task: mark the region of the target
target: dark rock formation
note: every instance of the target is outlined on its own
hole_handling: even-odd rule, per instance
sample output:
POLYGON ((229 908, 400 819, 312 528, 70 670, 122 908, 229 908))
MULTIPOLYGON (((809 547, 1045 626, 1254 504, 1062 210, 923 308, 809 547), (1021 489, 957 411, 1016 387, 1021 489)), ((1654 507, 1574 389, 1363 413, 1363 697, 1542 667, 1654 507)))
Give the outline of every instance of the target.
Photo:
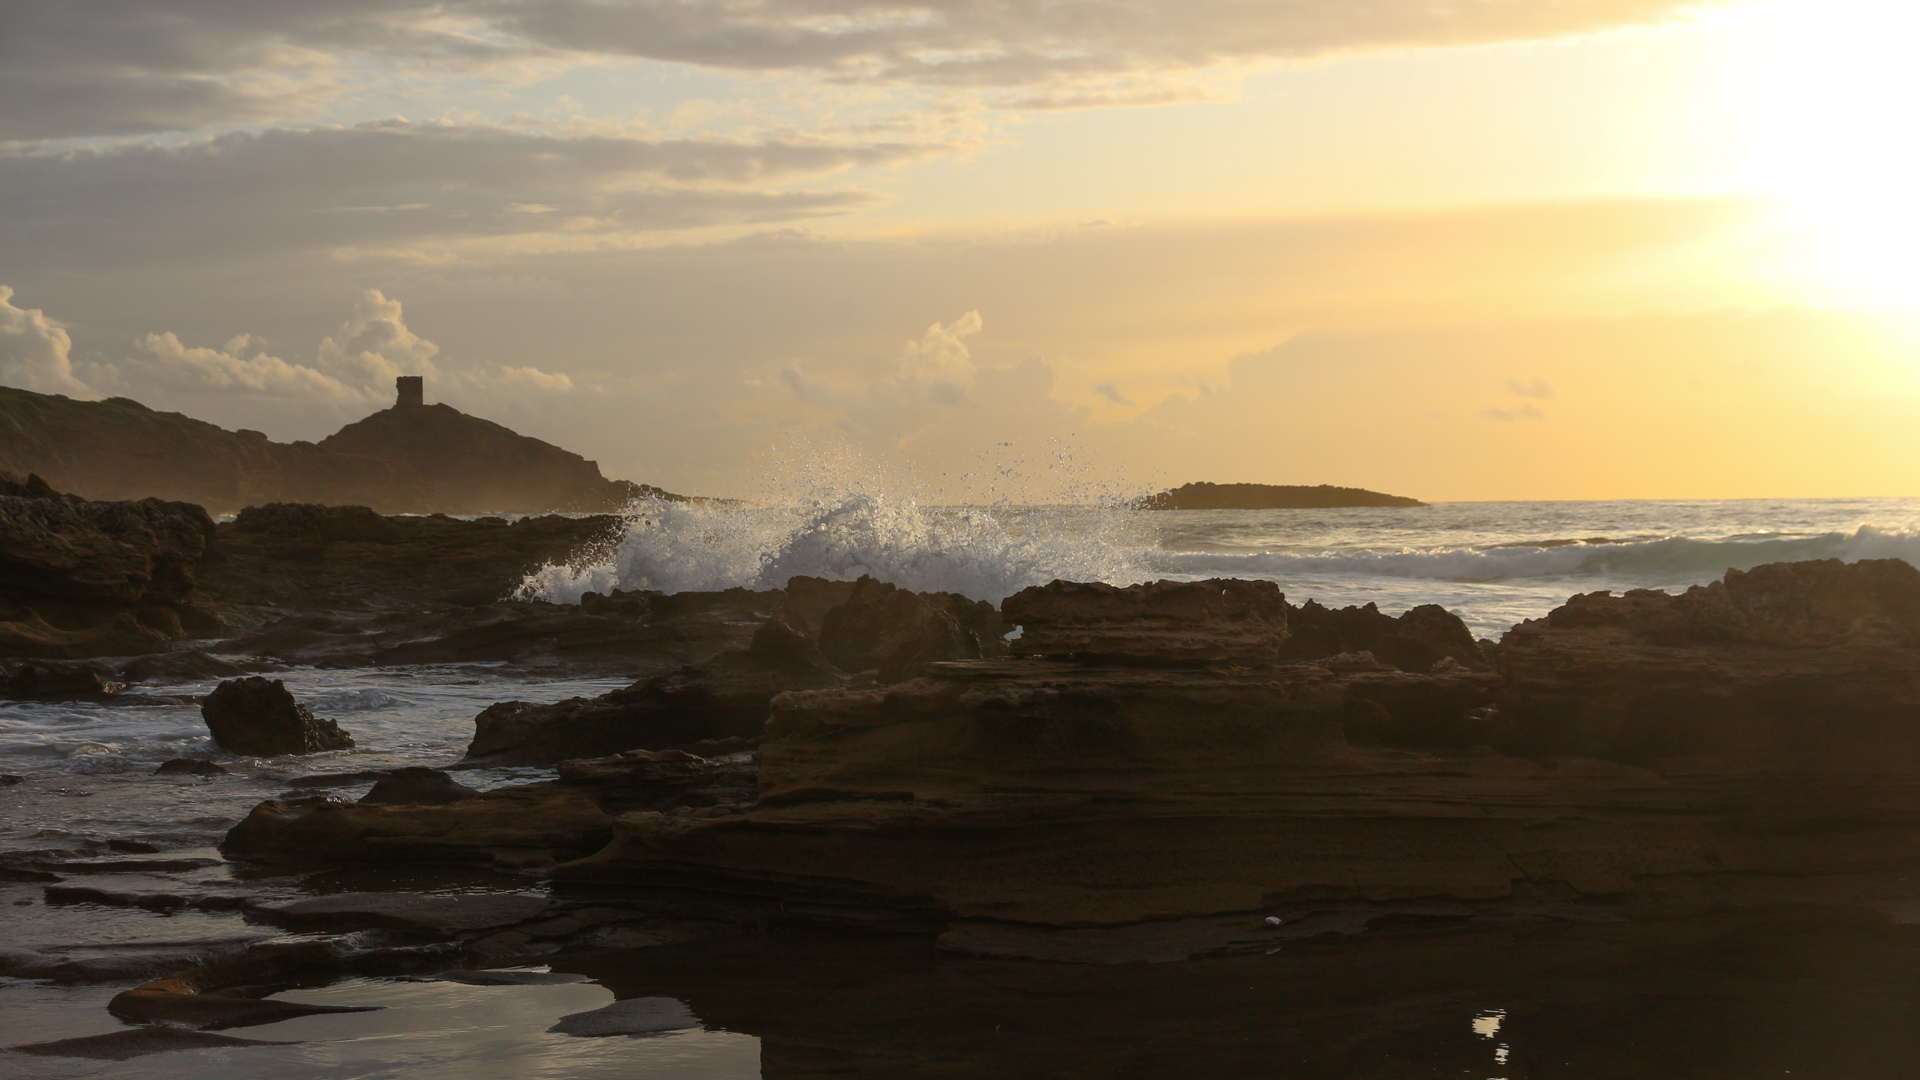
POLYGON ((1279 652, 1283 662, 1313 662, 1344 653, 1368 652, 1380 661, 1404 671, 1426 673, 1443 659, 1450 659, 1468 670, 1486 671, 1491 669, 1477 641, 1459 618, 1438 605, 1419 605, 1396 618, 1382 614, 1374 603, 1331 610, 1311 600, 1289 611, 1287 625, 1290 636, 1279 652))
POLYGON ((116 692, 122 684, 108 679, 107 674, 98 667, 86 664, 27 660, 23 661, 0 661, 0 700, 62 700, 102 696, 116 692))
POLYGON ((0 656, 62 658, 153 653, 194 630, 204 631, 218 624, 186 603, 194 588, 196 570, 214 540, 213 522, 199 506, 148 498, 135 502, 95 502, 56 493, 36 475, 24 481, 6 480, 0 499, 0 656))
POLYGON ((378 780, 370 791, 358 803, 368 805, 442 805, 474 797, 479 794, 476 790, 459 783, 443 770, 420 767, 404 767, 378 780))
POLYGON ((614 820, 585 789, 551 784, 538 784, 486 792, 472 798, 439 805, 353 805, 331 799, 271 800, 257 805, 224 839, 221 851, 231 858, 264 862, 296 862, 401 864, 448 863, 515 868, 547 866, 557 859, 578 858, 604 846, 614 820))
POLYGON ((819 650, 835 665, 846 672, 876 671, 880 683, 904 681, 923 663, 1005 654, 1004 625, 991 604, 951 593, 915 593, 864 575, 852 587, 843 602, 821 613, 818 625, 819 650))
POLYGON ((342 428, 318 444, 322 451, 372 458, 406 469, 423 480, 433 510, 452 513, 525 513, 559 510, 616 511, 637 498, 681 499, 658 489, 604 478, 595 462, 487 420, 465 414, 445 404, 424 405, 403 402, 342 428))
POLYGON ((1427 504, 1411 498, 1389 495, 1362 489, 1326 485, 1300 486, 1253 484, 1217 484, 1198 481, 1139 500, 1136 505, 1143 509, 1168 510, 1252 509, 1310 509, 1356 507, 1421 507, 1427 504))
POLYGON ((1652 590, 1577 595, 1543 619, 1524 622, 1505 635, 1497 655, 1506 684, 1499 713, 1507 731, 1503 745, 1530 755, 1575 754, 1640 765, 1703 757, 1799 772, 1833 770, 1920 771, 1920 571, 1902 560, 1873 560, 1850 564, 1829 560, 1765 565, 1674 596, 1652 590))
POLYGON ((824 617, 828 611, 846 602, 851 596, 856 586, 855 582, 836 581, 807 576, 796 576, 789 579, 785 588, 780 614, 790 627, 818 641, 824 617))
POLYGON ((750 745, 740 739, 692 746, 708 756, 681 750, 643 751, 563 762, 557 782, 498 789, 447 803, 387 803, 363 800, 357 805, 319 798, 261 803, 229 833, 221 848, 231 858, 273 863, 302 862, 405 864, 449 863, 519 870, 538 869, 591 853, 606 844, 618 815, 636 812, 660 813, 690 820, 729 816, 752 807, 756 769, 750 745))
POLYGON ((574 757, 603 755, 638 749, 662 749, 706 739, 759 736, 773 696, 785 690, 816 688, 844 683, 846 676, 829 663, 811 641, 776 618, 758 629, 747 649, 724 652, 708 660, 592 699, 576 698, 548 706, 516 701, 494 704, 476 718, 476 733, 467 758, 495 764, 550 764, 574 757))
POLYGON ((255 676, 221 682, 202 705, 202 715, 215 742, 230 752, 254 756, 294 755, 353 748, 353 739, 332 720, 316 719, 306 707, 299 705, 281 681, 255 676))
MULTIPOLYGON (((665 882, 843 912, 893 911, 931 920, 987 920, 998 942, 1013 922, 1066 929, 1270 911, 1287 922, 1318 905, 1456 904, 1461 911, 1548 895, 1585 902, 1839 902, 1901 890, 1920 869, 1920 829, 1909 808, 1920 792, 1920 573, 1901 563, 1767 566, 1685 594, 1584 597, 1509 636, 1499 655, 1507 683, 1499 710, 1486 708, 1502 680, 1444 656, 1430 673, 1405 672, 1361 652, 1269 668, 1158 668, 1128 665, 1014 660, 931 664, 922 677, 895 687, 791 693, 777 697, 760 754, 759 803, 750 813, 701 820, 627 813, 602 852, 552 870, 562 882, 665 882)), ((1201 922, 1182 930, 1192 949, 1232 948, 1245 931, 1201 922)), ((1086 947, 1047 936, 1055 952, 1086 947)))
POLYGON ((1022 635, 1010 644, 1015 655, 1102 660, 1126 664, 1201 666, 1212 663, 1271 666, 1288 636, 1288 611, 1284 597, 1272 582, 1228 579, 1186 583, 1166 581, 1120 588, 1102 583, 1057 582, 1023 590, 1003 602, 1004 619, 1021 627, 1022 635))

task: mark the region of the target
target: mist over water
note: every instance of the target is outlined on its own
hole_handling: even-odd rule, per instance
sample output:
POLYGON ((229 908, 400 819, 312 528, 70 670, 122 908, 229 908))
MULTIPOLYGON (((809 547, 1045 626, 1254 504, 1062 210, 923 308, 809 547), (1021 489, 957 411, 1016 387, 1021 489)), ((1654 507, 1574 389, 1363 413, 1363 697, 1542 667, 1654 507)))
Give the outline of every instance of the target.
POLYGON ((1128 584, 1148 580, 1229 577, 1273 580, 1295 603, 1310 598, 1335 606, 1373 602, 1390 612, 1436 602, 1461 615, 1477 633, 1496 637, 1517 622, 1543 615, 1575 592, 1640 588, 1680 589, 1763 563, 1810 559, 1903 558, 1920 564, 1920 499, 1758 500, 1453 503, 1421 508, 1230 511, 1141 511, 1115 498, 1093 506, 929 506, 909 495, 815 490, 803 499, 754 506, 648 502, 631 507, 626 532, 610 549, 575 566, 548 565, 528 576, 521 595, 571 604, 587 591, 651 589, 667 592, 782 586, 794 574, 849 580, 865 573, 915 590, 945 590, 995 602, 1025 587, 1060 579, 1128 584))

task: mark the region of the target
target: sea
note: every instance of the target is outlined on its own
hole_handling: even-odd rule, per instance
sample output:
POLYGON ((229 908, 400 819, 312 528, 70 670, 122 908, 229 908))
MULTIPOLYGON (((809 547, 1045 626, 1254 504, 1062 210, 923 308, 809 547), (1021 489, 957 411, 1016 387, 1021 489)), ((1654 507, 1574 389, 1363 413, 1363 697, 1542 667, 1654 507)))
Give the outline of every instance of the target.
MULTIPOLYGON (((631 507, 623 536, 605 552, 531 571, 515 597, 576 604, 586 591, 778 588, 795 574, 850 580, 866 574, 916 590, 944 590, 997 602, 1020 589, 1058 579, 1124 584, 1162 579, 1250 578, 1275 581, 1293 603, 1376 604, 1387 614, 1436 603, 1459 615, 1476 635, 1492 639, 1580 593, 1641 588, 1683 590, 1765 562, 1902 558, 1920 566, 1920 498, 1442 503, 1424 507, 1237 511, 1143 511, 1126 505, 958 506, 848 492, 754 504, 646 503, 631 507)), ((475 714, 498 700, 553 701, 605 692, 629 681, 544 674, 489 663, 358 669, 283 668, 271 672, 318 715, 334 718, 357 739, 352 751, 267 760, 226 754, 210 743, 196 703, 214 681, 135 684, 111 699, 62 703, 0 702, 0 773, 23 778, 0 789, 0 849, 42 849, 131 842, 207 864, 186 883, 196 889, 298 895, 317 886, 300 878, 269 878, 219 861, 222 834, 263 798, 324 794, 357 799, 376 771, 406 765, 448 766, 462 757, 475 714), (171 757, 212 758, 230 771, 217 777, 154 777, 153 768, 171 757)), ((179 1052, 122 1063, 0 1056, 0 1075, 167 1077, 673 1076, 697 1080, 762 1075, 755 1034, 716 1027, 651 1039, 578 1040, 545 1032, 553 1017, 612 999, 601 986, 498 989, 359 979, 294 995, 388 1005, 388 1012, 301 1020, 233 1033, 296 1045, 179 1052)), ((235 916, 46 905, 32 883, 0 882, 0 950, 75 957, 266 933, 235 916)), ((125 984, 75 986, 0 976, 0 1046, 113 1030, 103 1002, 125 984)), ((546 778, 548 769, 466 770, 461 782, 482 788, 546 778)), ((131 874, 86 881, 103 887, 181 892, 180 877, 131 874)), ((1501 1004, 1498 995, 1461 999, 1461 1031, 1479 1032, 1501 1004)), ((1466 1072, 1386 1069, 1365 1075, 1506 1077, 1488 1042, 1485 1061, 1466 1072)), ((1727 991, 1769 1001, 1788 991, 1761 978, 1727 991)), ((538 888, 525 880, 486 888, 538 888)))

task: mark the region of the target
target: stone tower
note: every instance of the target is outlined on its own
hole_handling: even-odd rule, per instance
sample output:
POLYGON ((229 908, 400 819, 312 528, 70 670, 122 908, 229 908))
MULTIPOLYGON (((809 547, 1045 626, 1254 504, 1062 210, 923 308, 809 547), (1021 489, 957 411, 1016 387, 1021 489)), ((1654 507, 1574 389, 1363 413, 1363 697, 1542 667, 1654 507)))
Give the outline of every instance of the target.
POLYGON ((419 406, 424 405, 424 376, 398 376, 396 380, 397 396, 396 407, 419 406))

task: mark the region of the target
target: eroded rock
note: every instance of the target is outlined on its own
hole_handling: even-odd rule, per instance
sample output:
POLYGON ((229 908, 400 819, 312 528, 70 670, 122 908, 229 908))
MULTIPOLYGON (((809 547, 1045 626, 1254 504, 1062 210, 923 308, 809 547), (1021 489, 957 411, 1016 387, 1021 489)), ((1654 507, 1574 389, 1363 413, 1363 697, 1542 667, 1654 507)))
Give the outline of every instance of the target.
POLYGON ((474 797, 480 793, 458 782, 443 770, 420 767, 403 767, 379 779, 368 793, 359 800, 360 805, 396 804, 401 805, 442 805, 474 797))
POLYGON ((1199 666, 1210 664, 1272 666, 1288 636, 1287 605, 1277 586, 1270 582, 1214 578, 1199 582, 1158 582, 1121 588, 1103 583, 1056 582, 1023 590, 1003 602, 1004 619, 1021 627, 1022 635, 1010 644, 1014 655, 1059 657, 1128 664, 1199 666))
POLYGON ((221 682, 202 705, 202 715, 215 742, 229 752, 254 756, 296 755, 353 748, 355 742, 330 719, 316 719, 306 707, 299 705, 281 681, 255 676, 221 682))
POLYGON ((777 618, 759 628, 747 649, 722 653, 704 662, 591 699, 577 698, 551 705, 504 701, 476 716, 476 732, 466 757, 494 764, 551 764, 571 758, 600 756, 638 749, 663 749, 707 739, 735 737, 753 739, 760 736, 772 697, 786 690, 840 685, 847 677, 827 661, 812 642, 777 618))

